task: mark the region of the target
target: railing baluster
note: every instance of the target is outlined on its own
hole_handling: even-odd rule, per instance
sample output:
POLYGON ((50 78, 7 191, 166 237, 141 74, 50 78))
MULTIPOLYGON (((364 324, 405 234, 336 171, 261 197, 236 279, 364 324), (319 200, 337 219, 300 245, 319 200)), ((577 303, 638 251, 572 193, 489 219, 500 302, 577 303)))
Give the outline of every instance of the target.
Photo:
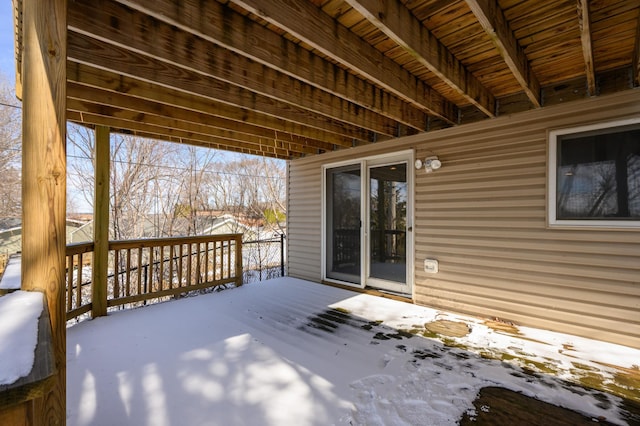
POLYGON ((78 307, 82 305, 82 269, 83 257, 81 252, 77 256, 78 261, 77 274, 77 288, 76 307, 78 307))
POLYGON ((182 242, 179 246, 179 254, 178 281, 178 287, 182 287, 183 283, 182 284, 183 270, 183 246, 182 242))
POLYGON ((188 286, 192 285, 192 244, 188 242, 187 247, 187 274, 186 285, 188 286))
POLYGON ((160 246, 159 247, 159 254, 158 252, 159 260, 159 285, 161 290, 164 290, 164 259, 164 246, 162 245, 160 246))
POLYGON ((74 274, 73 273, 73 256, 67 255, 66 259, 67 265, 67 274, 66 278, 67 284, 67 312, 72 310, 73 305, 72 300, 74 294, 73 283, 74 274))
MULTIPOLYGON (((139 292, 142 292, 142 266, 141 262, 142 254, 142 247, 138 247, 138 255, 136 261, 136 268, 137 272, 138 286, 139 292)), ((144 291, 145 295, 146 293, 146 288, 144 291)), ((146 287, 146 282, 145 285, 146 287)))
POLYGON ((196 243, 196 251, 195 253, 197 257, 196 258, 196 284, 200 284, 202 282, 201 269, 201 249, 202 245, 200 242, 196 243))
POLYGON ((115 249, 114 254, 114 272, 115 270, 114 279, 113 294, 113 298, 116 299, 120 297, 120 292, 118 276, 120 259, 119 253, 120 251, 115 249))
POLYGON ((218 261, 217 263, 218 255, 218 242, 214 240, 213 245, 213 266, 212 264, 213 270, 213 281, 216 281, 218 276, 218 270, 217 272, 218 266, 218 261))
POLYGON ((205 244, 204 255, 204 282, 209 282, 209 247, 210 243, 205 241, 204 246, 205 244))
MULTIPOLYGON (((131 283, 131 250, 127 248, 126 253, 125 278, 126 282, 127 291, 127 295, 130 295, 131 283)), ((116 274, 120 272, 116 271, 116 274)), ((140 294, 139 290, 137 294, 140 294)))
POLYGON ((233 277, 232 276, 232 265, 231 258, 232 260, 231 254, 232 250, 231 249, 231 241, 227 241, 227 278, 233 277))
POLYGON ((174 277, 174 265, 175 245, 171 244, 170 246, 169 263, 169 288, 172 289, 174 288, 173 281, 174 283, 173 275, 174 277))
POLYGON ((153 270, 153 261, 154 257, 153 255, 154 251, 154 247, 152 246, 148 248, 149 254, 149 258, 147 264, 148 266, 149 264, 148 276, 149 284, 149 288, 153 289, 155 286, 157 290, 157 285, 155 285, 153 277, 154 277, 153 270))

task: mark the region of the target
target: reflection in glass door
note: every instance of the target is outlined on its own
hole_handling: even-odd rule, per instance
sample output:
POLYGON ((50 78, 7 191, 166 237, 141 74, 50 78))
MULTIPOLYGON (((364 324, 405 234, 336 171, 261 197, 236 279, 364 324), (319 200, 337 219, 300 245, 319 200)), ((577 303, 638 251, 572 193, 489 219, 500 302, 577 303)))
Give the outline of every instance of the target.
POLYGON ((326 223, 326 274, 327 278, 358 284, 361 283, 361 202, 362 187, 361 180, 361 164, 357 164, 326 170, 326 202, 327 206, 326 223))
POLYGON ((398 284, 405 285, 407 278, 407 211, 408 205, 407 164, 405 162, 369 167, 368 230, 368 274, 367 285, 394 290, 398 290, 398 284))

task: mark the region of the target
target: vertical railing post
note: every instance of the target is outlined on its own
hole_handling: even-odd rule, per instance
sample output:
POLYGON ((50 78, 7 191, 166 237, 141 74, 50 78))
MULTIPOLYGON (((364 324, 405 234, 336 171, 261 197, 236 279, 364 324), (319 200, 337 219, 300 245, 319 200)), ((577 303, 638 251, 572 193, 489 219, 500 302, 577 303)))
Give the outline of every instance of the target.
MULTIPOLYGON (((109 239, 109 199, 110 165, 110 135, 109 128, 102 126, 97 126, 95 130, 95 176, 94 199, 94 221, 93 225, 94 245, 92 279, 92 317, 105 316, 107 312, 107 284, 109 239)), ((116 276, 118 267, 116 263, 115 268, 116 276)))
POLYGON ((235 237, 235 283, 237 287, 241 286, 243 283, 242 246, 242 234, 237 234, 235 237))

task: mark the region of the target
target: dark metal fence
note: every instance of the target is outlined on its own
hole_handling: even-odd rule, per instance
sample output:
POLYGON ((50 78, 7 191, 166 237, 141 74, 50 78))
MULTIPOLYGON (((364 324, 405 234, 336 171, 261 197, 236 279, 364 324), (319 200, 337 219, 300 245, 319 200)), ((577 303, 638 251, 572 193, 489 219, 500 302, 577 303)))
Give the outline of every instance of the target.
POLYGON ((286 270, 285 258, 286 246, 286 235, 281 234, 272 238, 266 239, 260 239, 243 242, 243 282, 248 283, 270 279, 278 277, 285 276, 286 270))

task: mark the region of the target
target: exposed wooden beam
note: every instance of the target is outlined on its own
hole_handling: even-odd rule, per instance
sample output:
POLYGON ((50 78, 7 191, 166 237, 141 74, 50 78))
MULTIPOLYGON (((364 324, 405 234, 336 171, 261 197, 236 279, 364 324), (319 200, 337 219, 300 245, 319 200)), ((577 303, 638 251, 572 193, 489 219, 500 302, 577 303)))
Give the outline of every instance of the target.
MULTIPOLYGON (((276 132, 281 132, 302 139, 309 139, 308 143, 312 146, 314 141, 319 140, 332 145, 352 146, 353 139, 294 123, 246 109, 237 108, 199 96, 193 96, 181 91, 159 86, 153 83, 143 81, 111 72, 90 67, 86 65, 68 62, 67 77, 69 81, 85 86, 104 89, 105 91, 128 95, 130 108, 137 109, 137 102, 151 101, 161 106, 174 106, 185 110, 221 118, 235 122, 235 126, 226 126, 226 128, 239 131, 246 124, 267 129, 276 132)), ((199 118, 195 115, 193 119, 199 118)))
POLYGON ((163 127, 169 127, 175 123, 185 130, 193 131, 187 126, 194 125, 202 129, 204 134, 241 140, 245 137, 253 137, 276 140, 290 144, 294 150, 304 153, 315 153, 334 150, 334 145, 323 141, 306 138, 245 123, 241 124, 231 120, 173 106, 166 105, 143 99, 133 98, 122 93, 84 86, 74 82, 67 82, 67 109, 84 113, 92 113, 99 114, 101 109, 117 118, 121 118, 154 124, 162 123, 163 127))
MULTIPOLYGON (((215 149, 226 151, 236 152, 240 154, 246 154, 271 157, 283 160, 289 160, 293 158, 285 153, 275 153, 274 150, 264 151, 239 146, 213 143, 208 143, 188 139, 173 137, 167 139, 164 135, 160 135, 153 133, 137 132, 133 132, 127 129, 111 128, 112 133, 118 133, 135 136, 141 138, 157 140, 164 140, 168 142, 178 143, 188 145, 199 146, 204 148, 215 149)), ((69 118, 69 121, 76 124, 88 126, 80 120, 79 116, 72 112, 72 117, 69 118)))
MULTIPOLYGON (((81 113, 86 123, 95 124, 100 123, 89 120, 91 116, 111 117, 129 122, 129 126, 119 123, 120 127, 132 130, 142 130, 140 126, 151 125, 164 129, 167 136, 174 136, 172 130, 230 140, 239 141, 260 145, 267 141, 272 141, 276 144, 282 145, 291 151, 299 153, 310 154, 318 153, 319 148, 313 145, 301 143, 295 143, 288 140, 284 134, 282 139, 275 137, 258 136, 210 126, 204 123, 196 123, 172 118, 162 115, 157 115, 129 109, 122 105, 108 105, 115 102, 103 102, 98 100, 88 101, 86 95, 88 91, 84 90, 81 92, 85 95, 82 100, 75 98, 73 83, 69 83, 68 92, 67 110, 81 113)), ((333 146, 325 143, 324 147, 326 151, 327 146, 333 146)), ((94 94, 99 95, 101 91, 94 94)), ((161 133, 158 129, 157 133, 161 133)))
POLYGON ((187 140, 199 142, 201 146, 236 146, 251 149, 258 151, 267 150, 272 150, 282 155, 291 156, 291 150, 279 147, 277 141, 264 139, 255 141, 246 139, 237 140, 212 136, 206 134, 183 130, 173 127, 165 127, 160 125, 144 123, 134 120, 129 120, 118 118, 105 114, 82 113, 71 110, 67 115, 70 120, 75 122, 79 120, 87 124, 102 126, 109 124, 119 129, 127 130, 134 134, 153 134, 157 139, 164 140, 187 140))
MULTIPOLYGON (((389 93, 290 41, 265 27, 234 11, 229 7, 218 2, 182 2, 177 5, 171 0, 116 0, 121 3, 216 44, 252 59, 318 88, 329 92, 364 108, 373 110, 417 130, 424 131, 427 127, 427 117, 423 108, 419 109, 402 98, 389 93)), ((455 109, 452 104, 437 105, 438 99, 433 99, 433 108, 440 108, 442 114, 447 114, 455 120, 455 109)))
POLYGON ((94 1, 84 0, 77 0, 69 11, 69 28, 74 31, 94 37, 106 42, 194 72, 213 77, 219 80, 280 101, 380 134, 392 137, 398 136, 400 128, 406 127, 387 117, 349 102, 339 97, 293 78, 257 62, 218 46, 206 40, 127 7, 113 2, 105 3, 97 9, 94 1), (114 24, 119 20, 124 21, 127 25, 114 24))
POLYGON ((533 105, 537 108, 541 107, 541 96, 540 83, 533 72, 523 51, 510 28, 503 11, 497 3, 497 0, 466 0, 466 2, 487 34, 516 79, 533 105))
POLYGON ((448 86, 489 117, 495 117, 495 98, 453 55, 403 4, 396 0, 390 0, 383 2, 376 0, 344 0, 360 13, 388 37, 399 45, 416 60, 432 72, 448 86))
POLYGON ((21 420, 19 424, 38 424, 61 425, 66 422, 66 313, 65 306, 66 242, 66 126, 65 115, 66 91, 66 0, 53 0, 47 1, 23 0, 23 68, 29 71, 22 74, 22 241, 21 286, 22 290, 42 292, 46 296, 52 333, 51 347, 53 351, 56 373, 52 391, 33 401, 31 418, 21 420))
POLYGON ((370 131, 335 120, 247 90, 186 69, 177 67, 149 57, 70 31, 68 38, 68 59, 80 63, 88 63, 119 74, 154 83, 165 88, 173 88, 189 94, 201 96, 233 106, 247 109, 340 135, 364 141, 371 141, 375 139, 370 131))
POLYGON ((584 59, 588 93, 591 97, 596 95, 596 84, 594 63, 590 21, 589 0, 577 0, 577 9, 583 55, 584 59))
MULTIPOLYGON (((209 143, 205 144, 201 142, 182 138, 183 139, 173 138, 167 141, 172 142, 195 146, 200 146, 205 148, 214 149, 252 155, 261 156, 285 160, 290 160, 300 157, 297 155, 291 155, 285 151, 277 148, 262 147, 260 150, 243 146, 223 144, 209 143)), ((147 134, 138 131, 137 136, 150 139, 158 139, 157 135, 147 134)))
POLYGON ((317 7, 308 1, 284 0, 277 2, 266 0, 231 0, 235 3, 272 24, 286 31, 323 54, 349 68, 408 102, 452 124, 457 124, 457 109, 430 87, 402 67, 323 12, 317 7))

